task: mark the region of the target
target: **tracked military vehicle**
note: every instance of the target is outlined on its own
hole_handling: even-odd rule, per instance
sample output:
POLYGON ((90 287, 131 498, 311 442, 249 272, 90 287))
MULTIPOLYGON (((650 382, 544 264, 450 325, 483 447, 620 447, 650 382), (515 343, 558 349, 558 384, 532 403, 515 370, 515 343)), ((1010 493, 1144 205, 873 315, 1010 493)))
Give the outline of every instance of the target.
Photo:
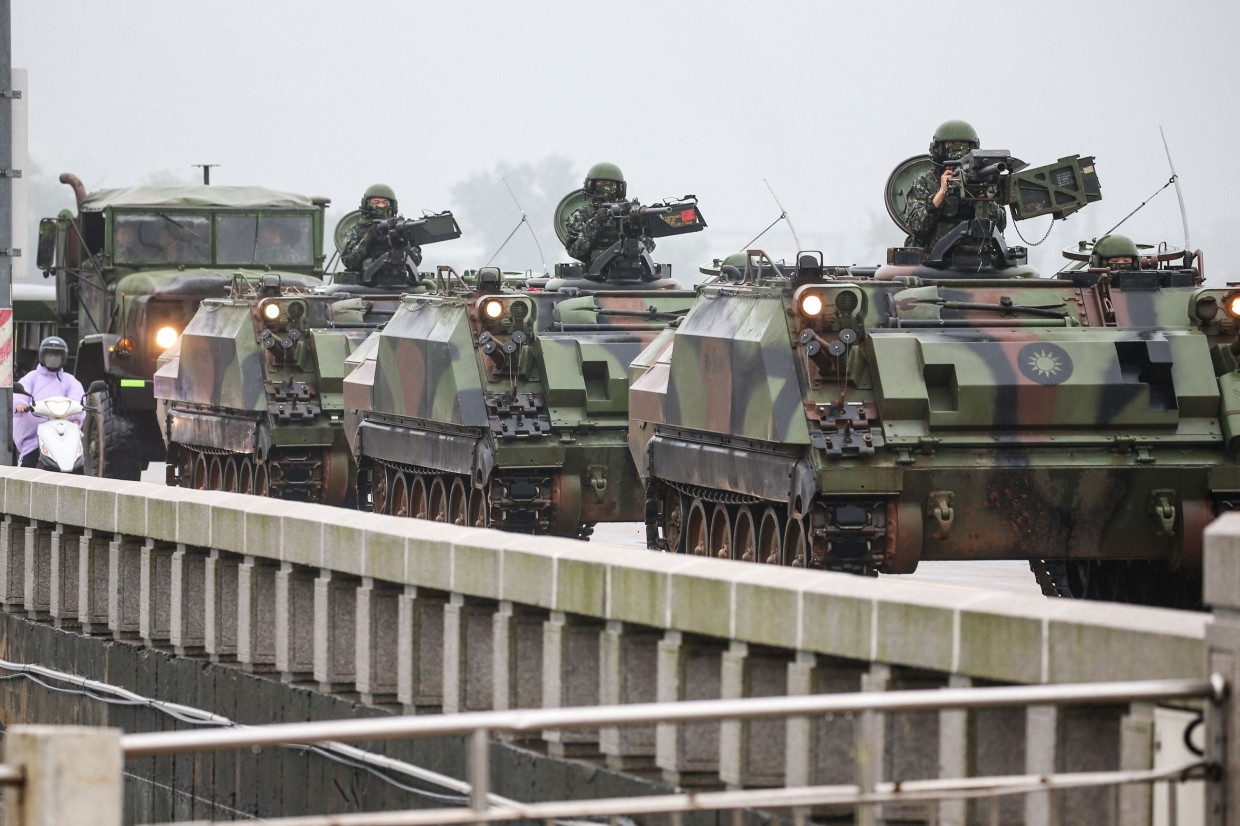
MULTIPOLYGON (((886 265, 862 269, 822 267, 821 257, 802 255, 797 267, 777 269, 755 252, 737 277, 706 285, 682 324, 663 333, 631 367, 630 434, 632 454, 645 484, 648 545, 663 550, 869 574, 912 572, 921 560, 1029 559, 1046 592, 1183 606, 1198 600, 1203 526, 1240 497, 1240 415, 1233 400, 1240 382, 1240 291, 1204 288, 1199 256, 1172 250, 1146 256, 1144 270, 1112 271, 1082 263, 1054 278, 1035 278, 984 231, 984 242, 955 257, 949 244, 931 264, 920 249, 895 249, 886 265), (991 256, 979 273, 978 254, 991 256)), ((1098 189, 1072 161, 1046 199, 1075 191, 1084 206, 1098 189)))
MULTIPOLYGON (((609 248, 604 265, 565 264, 556 267, 556 277, 534 289, 505 289, 499 270, 483 268, 472 286, 446 274, 432 294, 406 296, 390 322, 350 358, 356 366, 345 380, 346 426, 358 464, 359 482, 375 511, 508 530, 586 537, 597 522, 639 520, 644 503, 627 447, 628 363, 670 322, 680 317, 693 301, 693 292, 677 289, 667 265, 654 264, 634 240, 644 233, 667 235, 700 230, 705 225, 693 199, 674 204, 616 210, 616 221, 643 222, 609 248)), ((562 231, 574 196, 571 192, 558 211, 557 227, 562 231)))
POLYGON ((103 190, 89 194, 74 175, 62 175, 60 180, 74 188, 77 215, 67 211, 40 222, 38 264, 45 277, 55 277, 57 320, 77 342, 71 368, 92 396, 84 429, 87 474, 135 480, 148 462, 164 459, 164 444, 154 410, 153 377, 160 353, 175 342, 205 297, 223 297, 236 271, 279 274, 283 286, 309 288, 322 282, 323 212, 328 201, 255 187, 207 186, 154 186, 103 190))
MULTIPOLYGON (((226 298, 205 300, 178 340, 163 356, 154 380, 162 432, 167 444, 167 484, 187 487, 224 490, 339 505, 356 503, 356 468, 343 431, 343 385, 347 357, 395 313, 401 293, 428 289, 403 252, 411 242, 422 245, 459 237, 461 232, 450 212, 403 222, 389 233, 391 250, 384 253, 384 265, 369 273, 364 286, 350 273, 337 274, 331 286, 285 287, 279 274, 266 274, 255 280, 236 275, 226 298)), ((353 219, 346 215, 335 230, 337 248, 353 219)))

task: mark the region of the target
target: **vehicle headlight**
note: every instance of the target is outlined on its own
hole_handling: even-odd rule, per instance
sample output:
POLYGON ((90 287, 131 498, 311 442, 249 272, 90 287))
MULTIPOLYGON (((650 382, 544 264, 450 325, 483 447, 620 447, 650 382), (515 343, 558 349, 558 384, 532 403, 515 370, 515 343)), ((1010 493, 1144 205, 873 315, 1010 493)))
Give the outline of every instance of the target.
POLYGON ((269 321, 276 321, 280 319, 282 313, 282 309, 279 303, 275 302, 268 302, 263 305, 262 310, 263 316, 269 321))
POLYGON ((162 349, 166 349, 172 346, 176 341, 179 334, 178 330, 169 326, 165 326, 158 330, 155 337, 156 344, 162 349))
POLYGON ((821 294, 814 292, 810 292, 801 296, 799 305, 799 309, 802 314, 808 317, 817 317, 821 315, 825 308, 825 301, 821 294))
POLYGON ((1224 308, 1227 314, 1233 318, 1240 318, 1240 292, 1232 292, 1225 297, 1223 303, 1224 308))
POLYGON ((52 399, 45 401, 45 405, 50 413, 57 418, 62 418, 66 416, 71 408, 72 402, 67 399, 52 399))
POLYGON ((504 306, 503 302, 497 299, 491 299, 484 302, 482 306, 483 313, 488 319, 495 320, 500 318, 504 311, 504 306))

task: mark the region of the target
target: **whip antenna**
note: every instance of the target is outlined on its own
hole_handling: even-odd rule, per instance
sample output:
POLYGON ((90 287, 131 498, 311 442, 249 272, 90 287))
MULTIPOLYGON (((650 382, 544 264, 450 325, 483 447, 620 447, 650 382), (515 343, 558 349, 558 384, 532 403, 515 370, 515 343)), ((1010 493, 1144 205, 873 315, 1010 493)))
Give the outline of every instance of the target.
POLYGON ((798 251, 803 249, 798 238, 789 216, 786 210, 778 198, 768 181, 764 177, 764 183, 767 187, 781 212, 780 218, 787 221, 789 228, 797 247, 798 251))
POLYGON ((1190 253, 1192 249, 1189 240, 1189 232, 1184 201, 1179 183, 1178 178, 1163 128, 1160 124, 1159 130, 1167 157, 1179 204, 1184 232, 1184 250, 1186 255, 1190 253))
POLYGON ((544 274, 548 272, 544 254, 536 234, 529 222, 528 217, 512 189, 507 182, 506 178, 500 178, 517 208, 521 216, 517 225, 492 256, 488 260, 484 266, 489 265, 502 250, 524 223, 530 232, 540 257, 544 274))

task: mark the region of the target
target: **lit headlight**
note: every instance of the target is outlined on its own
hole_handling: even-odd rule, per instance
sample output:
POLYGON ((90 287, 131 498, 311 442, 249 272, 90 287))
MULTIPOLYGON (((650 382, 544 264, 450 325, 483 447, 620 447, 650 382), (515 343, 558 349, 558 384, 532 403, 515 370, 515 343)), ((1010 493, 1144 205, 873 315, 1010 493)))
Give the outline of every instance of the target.
POLYGON ((281 317, 282 311, 280 304, 273 302, 263 304, 262 313, 265 318, 270 321, 276 321, 281 317))
POLYGON ((821 294, 811 292, 803 295, 800 299, 799 309, 802 314, 808 317, 817 317, 821 315, 825 308, 825 302, 821 294))
POLYGON ((155 339, 156 343, 160 348, 165 349, 172 346, 176 342, 179 332, 175 328, 166 326, 159 329, 156 334, 155 339))
POLYGON ((1225 298, 1223 304, 1226 313, 1233 318, 1240 318, 1240 292, 1234 292, 1228 294, 1225 298))
POLYGON ((44 401, 49 412, 56 418, 62 418, 66 416, 71 408, 72 402, 67 399, 53 399, 44 401))
POLYGON ((503 315, 504 309, 503 302, 497 299, 491 299, 484 302, 482 306, 483 314, 489 319, 494 320, 499 318, 503 315))

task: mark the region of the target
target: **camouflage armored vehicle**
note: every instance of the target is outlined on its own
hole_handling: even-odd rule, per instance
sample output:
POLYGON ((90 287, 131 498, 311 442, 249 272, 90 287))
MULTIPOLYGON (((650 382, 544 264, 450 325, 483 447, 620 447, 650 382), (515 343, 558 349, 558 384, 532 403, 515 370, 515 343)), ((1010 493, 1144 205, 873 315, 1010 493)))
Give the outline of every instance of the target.
POLYGON ((779 272, 755 253, 738 280, 703 285, 697 302, 680 325, 663 333, 631 366, 630 446, 646 490, 648 543, 665 550, 871 574, 912 572, 921 560, 1028 559, 1048 593, 1187 606, 1198 599, 1203 526, 1240 497, 1240 418, 1232 401, 1240 382, 1240 290, 1205 288, 1198 258, 1174 251, 1146 256, 1145 269, 1121 271, 1094 266, 1043 279, 1017 267, 1009 278, 1001 267, 982 273, 917 262, 859 270, 825 267, 810 254, 797 267, 779 272))
MULTIPOLYGON (((406 295, 392 320, 349 359, 357 366, 345 379, 346 426, 358 464, 359 482, 377 512, 529 532, 586 537, 596 522, 638 520, 644 505, 627 447, 627 365, 661 330, 689 309, 694 292, 676 289, 667 265, 656 265, 622 238, 610 259, 615 267, 556 266, 557 276, 536 289, 505 289, 498 269, 482 268, 474 285, 443 278, 433 294, 406 295)), ((639 231, 664 235, 701 230, 705 225, 692 199, 669 206, 634 208, 616 219, 646 223, 639 231)))
MULTIPOLYGON (((167 443, 167 484, 188 487, 226 490, 336 505, 354 505, 356 497, 356 469, 342 426, 344 377, 347 357, 396 311, 401 291, 427 290, 402 254, 394 255, 361 286, 348 274, 338 275, 334 284, 313 289, 282 286, 279 274, 265 274, 256 280, 235 276, 227 298, 205 300, 178 340, 162 357, 154 380, 161 430, 167 443)), ((411 239, 422 245, 458 237, 461 231, 449 212, 428 218, 403 222, 403 228, 389 233, 398 254, 411 239)), ((338 248, 351 221, 342 219, 335 234, 338 248)))
POLYGON ((74 189, 78 214, 67 212, 40 222, 38 264, 45 277, 56 278, 56 318, 76 332, 77 347, 71 368, 93 397, 84 426, 88 474, 136 480, 147 462, 163 460, 164 446, 156 416, 152 380, 160 353, 175 342, 205 297, 223 297, 235 272, 277 273, 285 287, 320 285, 323 271, 323 212, 328 200, 252 187, 208 186, 154 186, 102 190, 88 195, 77 177, 65 174, 60 179, 74 189))

